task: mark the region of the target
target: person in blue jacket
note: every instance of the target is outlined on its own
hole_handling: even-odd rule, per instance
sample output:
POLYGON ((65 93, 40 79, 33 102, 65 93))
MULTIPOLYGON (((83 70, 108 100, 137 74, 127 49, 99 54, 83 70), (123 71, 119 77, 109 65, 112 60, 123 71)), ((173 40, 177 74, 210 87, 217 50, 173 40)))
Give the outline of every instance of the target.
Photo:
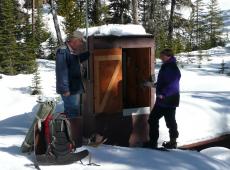
POLYGON ((159 120, 163 117, 164 117, 168 130, 169 128, 170 141, 168 142, 164 142, 163 145, 166 148, 176 148, 177 146, 177 141, 176 141, 179 135, 177 127, 177 124, 175 116, 176 112, 176 107, 180 106, 179 105, 180 97, 180 88, 179 81, 180 83, 181 74, 176 62, 176 58, 175 58, 172 50, 170 49, 164 49, 160 54, 160 59, 161 59, 163 63, 160 69, 156 85, 156 102, 152 111, 149 117, 149 124, 150 130, 149 134, 150 140, 146 145, 146 147, 155 148, 157 147, 158 143, 157 143, 159 136, 159 120))
POLYGON ((79 31, 74 31, 67 39, 66 43, 57 49, 56 56, 56 90, 58 94, 60 94, 64 103, 64 111, 70 119, 79 116, 80 112, 80 96, 84 91, 84 87, 82 79, 82 75, 81 62, 82 62, 88 59, 90 55, 88 51, 82 52, 82 49, 84 49, 85 41, 83 34, 79 31))

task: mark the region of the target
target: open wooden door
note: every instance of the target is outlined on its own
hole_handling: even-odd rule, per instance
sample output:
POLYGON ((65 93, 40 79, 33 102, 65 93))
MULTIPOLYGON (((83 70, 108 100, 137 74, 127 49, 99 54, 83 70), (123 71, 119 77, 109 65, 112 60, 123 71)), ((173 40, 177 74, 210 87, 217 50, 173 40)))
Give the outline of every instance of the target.
POLYGON ((101 113, 111 113, 122 112, 122 106, 123 108, 122 101, 122 49, 118 48, 114 48, 116 49, 105 49, 95 50, 94 53, 94 111, 96 114, 101 113))
POLYGON ((134 113, 138 113, 142 114, 143 113, 145 114, 150 112, 151 98, 151 89, 149 88, 144 88, 144 87, 140 85, 145 81, 150 79, 151 75, 151 53, 150 48, 137 48, 133 49, 125 49, 123 50, 124 56, 124 72, 123 76, 125 81, 124 82, 124 91, 123 95, 124 101, 123 100, 124 108, 124 115, 128 115, 134 113))

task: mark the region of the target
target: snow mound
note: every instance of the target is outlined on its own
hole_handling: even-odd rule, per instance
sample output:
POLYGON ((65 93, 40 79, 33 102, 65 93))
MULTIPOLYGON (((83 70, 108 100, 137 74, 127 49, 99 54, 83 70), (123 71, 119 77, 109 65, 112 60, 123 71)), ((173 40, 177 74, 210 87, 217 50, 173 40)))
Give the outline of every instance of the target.
POLYGON ((210 157, 220 160, 224 161, 228 163, 230 163, 230 149, 222 147, 210 147, 212 148, 208 148, 201 151, 201 153, 202 153, 210 157))
MULTIPOLYGON (((117 24, 111 24, 107 25, 104 25, 96 27, 93 27, 89 28, 88 32, 89 36, 94 35, 100 35, 104 36, 111 35, 117 36, 130 35, 145 35, 147 34, 143 26, 139 25, 129 24, 125 25, 117 24)), ((86 29, 78 29, 85 35, 86 35, 86 29)))

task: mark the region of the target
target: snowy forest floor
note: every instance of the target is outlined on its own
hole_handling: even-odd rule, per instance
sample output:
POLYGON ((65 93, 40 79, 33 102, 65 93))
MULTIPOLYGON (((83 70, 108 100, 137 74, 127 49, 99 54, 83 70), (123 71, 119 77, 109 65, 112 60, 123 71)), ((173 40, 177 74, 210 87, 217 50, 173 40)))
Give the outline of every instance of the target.
MULTIPOLYGON (((182 74, 181 85, 181 104, 177 111, 177 117, 180 136, 178 140, 180 145, 182 145, 213 138, 219 135, 230 133, 230 92, 229 88, 230 80, 229 72, 230 74, 230 51, 224 48, 217 48, 206 51, 209 55, 209 59, 203 58, 201 68, 198 68, 199 62, 196 51, 192 53, 193 57, 193 63, 189 63, 185 54, 180 54, 180 61, 183 66, 181 69, 182 74), (227 68, 225 74, 220 74, 219 69, 223 60, 227 68)), ((230 150, 222 148, 215 148, 202 152, 173 150, 172 152, 163 152, 137 148, 126 148, 114 146, 102 146, 98 148, 87 148, 92 152, 93 162, 102 166, 94 167, 83 166, 78 163, 66 166, 55 167, 55 169, 95 169, 118 169, 122 170, 143 169, 155 169, 168 170, 172 169, 181 170, 230 170, 230 150)), ((33 160, 32 156, 20 154, 20 147, 27 131, 30 126, 37 108, 37 96, 30 96, 30 87, 33 75, 22 75, 10 76, 2 75, 3 79, 0 79, 0 92, 1 96, 0 101, 0 159, 1 169, 6 170, 14 170, 35 169, 31 165, 33 160)), ((41 79, 42 92, 45 97, 58 97, 55 91, 55 63, 52 61, 42 60, 38 60, 41 79)), ((161 128, 159 143, 168 139, 168 132, 163 119, 160 123, 161 128)), ((58 104, 57 111, 63 111, 62 103, 58 104)), ((51 167, 42 167, 42 169, 54 169, 52 165, 51 167)), ((157 71, 161 63, 157 62, 157 71)))

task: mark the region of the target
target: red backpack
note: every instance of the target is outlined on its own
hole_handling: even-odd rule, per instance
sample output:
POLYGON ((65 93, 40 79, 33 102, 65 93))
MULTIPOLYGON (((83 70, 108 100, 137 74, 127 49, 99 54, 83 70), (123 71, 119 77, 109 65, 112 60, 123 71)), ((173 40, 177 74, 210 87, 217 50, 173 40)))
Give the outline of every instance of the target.
POLYGON ((38 164, 41 165, 61 165, 70 164, 83 159, 84 158, 89 155, 89 154, 88 150, 84 150, 80 152, 76 153, 74 153, 74 148, 73 150, 74 143, 71 132, 71 126, 69 121, 65 114, 61 113, 59 114, 49 114, 46 119, 43 123, 41 129, 45 143, 45 153, 42 153, 36 154, 36 150, 35 148, 36 159, 38 164))

